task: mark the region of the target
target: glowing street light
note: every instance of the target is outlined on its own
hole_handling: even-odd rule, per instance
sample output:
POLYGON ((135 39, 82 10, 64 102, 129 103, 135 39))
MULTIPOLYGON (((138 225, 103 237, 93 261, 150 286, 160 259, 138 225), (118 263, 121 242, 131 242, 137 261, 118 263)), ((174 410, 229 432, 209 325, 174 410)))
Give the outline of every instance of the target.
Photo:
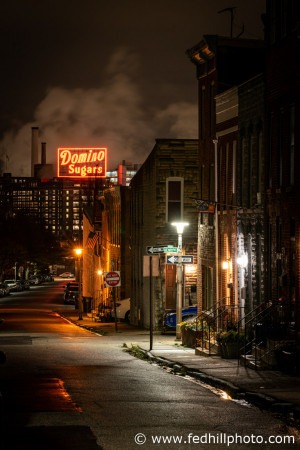
POLYGON ((185 227, 190 224, 186 222, 174 222, 170 224, 176 227, 177 232, 178 236, 178 253, 177 276, 177 291, 176 314, 176 339, 181 339, 181 331, 180 324, 182 320, 182 295, 183 275, 182 252, 182 235, 185 227))
POLYGON ((78 258, 79 279, 79 286, 78 305, 79 315, 78 320, 83 320, 83 310, 82 291, 82 261, 83 249, 81 248, 77 248, 73 250, 78 258))

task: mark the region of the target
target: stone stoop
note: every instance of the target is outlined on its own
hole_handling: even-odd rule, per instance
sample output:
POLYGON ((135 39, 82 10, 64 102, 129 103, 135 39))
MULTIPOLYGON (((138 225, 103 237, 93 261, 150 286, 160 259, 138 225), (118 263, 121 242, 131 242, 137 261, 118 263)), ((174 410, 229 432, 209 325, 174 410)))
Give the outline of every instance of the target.
POLYGON ((220 356, 220 353, 218 344, 211 344, 210 347, 210 353, 209 350, 209 345, 208 341, 205 341, 204 344, 203 348, 201 347, 195 347, 195 355, 204 356, 220 356))
POLYGON ((255 360, 255 355, 251 354, 247 355, 241 355, 240 358, 240 363, 242 366, 250 368, 256 370, 265 370, 273 368, 271 367, 265 363, 257 357, 255 360))
POLYGON ((252 349, 252 354, 241 355, 240 361, 241 365, 243 365, 256 370, 268 370, 275 369, 277 365, 277 361, 275 355, 275 351, 277 346, 272 343, 268 342, 267 341, 267 345, 263 347, 259 346, 252 349))

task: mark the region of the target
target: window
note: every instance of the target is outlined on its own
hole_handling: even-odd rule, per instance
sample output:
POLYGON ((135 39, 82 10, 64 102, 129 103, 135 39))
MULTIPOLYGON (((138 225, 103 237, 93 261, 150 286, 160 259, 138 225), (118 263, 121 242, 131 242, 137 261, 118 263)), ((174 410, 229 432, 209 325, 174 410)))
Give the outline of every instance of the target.
POLYGON ((210 131, 210 137, 213 137, 215 134, 215 120, 216 115, 215 106, 215 86, 213 81, 210 86, 210 128, 209 133, 210 131))
POLYGON ((263 179, 264 181, 263 172, 263 134, 260 126, 259 128, 258 134, 257 151, 257 169, 256 167, 257 173, 257 191, 258 195, 257 202, 261 204, 261 194, 263 190, 263 179))
POLYGON ((290 116, 289 133, 290 139, 289 137, 290 157, 290 185, 294 185, 295 177, 295 169, 294 165, 295 153, 295 105, 291 105, 290 108, 290 116))
POLYGON ((237 154, 237 141, 235 140, 233 141, 232 154, 232 193, 235 194, 236 192, 236 176, 237 160, 236 162, 237 154))
POLYGON ((273 113, 271 113, 269 121, 269 131, 268 135, 269 139, 268 147, 269 145, 268 152, 268 159, 267 163, 268 171, 268 184, 269 188, 272 188, 272 164, 273 158, 272 143, 272 139, 274 131, 274 117, 273 113))
POLYGON ((201 108, 200 127, 200 138, 203 140, 205 137, 205 100, 206 102, 205 95, 205 86, 202 86, 201 95, 201 108))
POLYGON ((182 220, 183 216, 183 178, 168 178, 166 184, 167 182, 166 192, 167 196, 166 203, 167 203, 166 214, 167 215, 166 220, 168 222, 178 221, 182 220))
POLYGON ((283 145, 284 129, 283 131, 284 115, 284 111, 281 107, 280 112, 280 114, 278 128, 278 160, 277 171, 278 169, 277 178, 277 186, 281 187, 283 183, 283 156, 284 150, 283 145))
POLYGON ((213 269, 210 267, 202 265, 202 309, 204 310, 212 308, 213 304, 213 269))

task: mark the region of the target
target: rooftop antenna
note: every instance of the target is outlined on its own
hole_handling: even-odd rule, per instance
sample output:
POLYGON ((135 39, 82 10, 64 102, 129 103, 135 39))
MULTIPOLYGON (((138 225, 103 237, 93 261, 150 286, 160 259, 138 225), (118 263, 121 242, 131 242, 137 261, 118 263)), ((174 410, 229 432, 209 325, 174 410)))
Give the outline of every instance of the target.
POLYGON ((230 12, 231 19, 230 30, 230 38, 234 37, 233 36, 233 27, 234 15, 234 11, 237 7, 233 6, 235 7, 228 7, 223 9, 217 12, 220 13, 218 14, 228 11, 230 12))

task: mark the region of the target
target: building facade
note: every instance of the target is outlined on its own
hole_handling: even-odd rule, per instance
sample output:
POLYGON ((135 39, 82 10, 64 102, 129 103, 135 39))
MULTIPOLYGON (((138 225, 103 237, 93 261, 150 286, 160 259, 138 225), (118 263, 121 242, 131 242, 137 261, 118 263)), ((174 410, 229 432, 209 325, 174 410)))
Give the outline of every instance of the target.
MULTIPOLYGON (((150 292, 153 292, 153 323, 154 329, 161 329, 163 313, 166 309, 176 308, 176 264, 167 264, 167 253, 156 255, 158 259, 158 274, 152 277, 144 276, 144 260, 147 261, 147 248, 171 246, 177 247, 178 243, 177 230, 170 224, 176 221, 184 221, 189 223, 183 233, 183 250, 186 255, 193 255, 196 264, 197 249, 197 218, 196 201, 199 195, 198 188, 199 184, 198 157, 198 141, 194 139, 157 139, 154 148, 138 172, 133 178, 130 185, 131 207, 131 322, 136 325, 149 328, 150 324, 150 292)), ((192 302, 196 302, 196 298, 191 300, 191 296, 195 296, 196 278, 195 263, 190 267, 185 267, 185 282, 183 286, 183 305, 187 306, 192 302)))
POLYGON ((295 0, 276 2, 268 0, 265 23, 267 52, 265 76, 266 80, 266 202, 266 252, 268 256, 266 270, 266 286, 267 296, 274 304, 279 301, 284 304, 284 308, 287 312, 286 321, 291 322, 296 322, 296 332, 299 338, 300 328, 300 254, 299 250, 300 234, 300 214, 298 204, 300 189, 300 155, 298 150, 300 141, 300 115, 300 82, 299 78, 300 66, 299 58, 300 44, 299 40, 300 30, 300 11, 299 2, 295 0))
POLYGON ((218 36, 204 36, 203 40, 187 51, 187 55, 196 67, 196 71, 198 83, 199 127, 199 200, 210 205, 215 205, 214 214, 200 211, 199 215, 198 236, 198 308, 200 313, 206 309, 216 308, 223 303, 230 305, 234 311, 239 305, 238 294, 238 274, 234 263, 237 253, 237 183, 236 179, 238 160, 238 101, 237 86, 263 70, 264 60, 264 49, 262 41, 226 38, 218 36), (223 261, 227 268, 222 270, 223 261))

